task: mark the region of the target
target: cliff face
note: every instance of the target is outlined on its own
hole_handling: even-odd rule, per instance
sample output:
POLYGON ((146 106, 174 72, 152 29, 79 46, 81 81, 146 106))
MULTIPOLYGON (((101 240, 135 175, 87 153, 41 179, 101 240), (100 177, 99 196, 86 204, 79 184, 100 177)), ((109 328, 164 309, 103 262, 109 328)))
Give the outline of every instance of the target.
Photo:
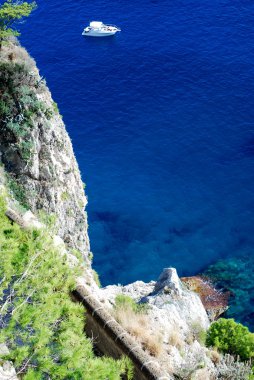
MULTIPOLYGON (((74 249, 79 250, 88 264, 83 269, 83 276, 77 280, 80 286, 90 286, 90 292, 109 309, 114 310, 115 299, 118 294, 130 295, 136 302, 145 302, 148 306, 149 313, 145 318, 147 324, 145 328, 152 337, 158 338, 162 352, 159 362, 170 372, 175 369, 179 373, 182 367, 193 367, 193 372, 202 359, 211 373, 214 365, 209 358, 208 351, 198 340, 199 336, 209 325, 208 316, 198 296, 186 288, 180 281, 174 269, 165 270, 158 281, 145 284, 140 281, 124 287, 112 286, 100 290, 95 283, 90 266, 88 228, 85 207, 87 203, 79 170, 73 151, 72 145, 59 112, 43 79, 41 78, 34 62, 23 48, 14 42, 8 46, 4 46, 0 52, 0 161, 4 167, 5 176, 0 167, 0 184, 3 188, 7 184, 17 202, 11 200, 8 217, 14 221, 21 220, 22 227, 32 226, 40 229, 40 222, 28 210, 32 210, 36 216, 43 210, 44 218, 53 215, 55 220, 54 243, 62 246, 62 252, 67 246, 70 264, 75 265, 75 257, 71 254, 74 249), (1 176, 7 178, 7 181, 1 181, 1 176), (16 210, 20 205, 24 206, 22 210, 16 210)), ((209 379, 209 374, 205 375, 209 379)))
POLYGON ((64 241, 69 249, 78 249, 86 259, 89 254, 89 240, 87 232, 87 218, 85 207, 87 203, 79 170, 73 151, 72 145, 59 112, 43 79, 41 78, 34 62, 23 48, 14 43, 9 46, 3 46, 0 57, 0 159, 8 175, 8 181, 14 195, 25 208, 30 209, 36 214, 42 209, 46 215, 53 215, 55 220, 56 232, 64 241))

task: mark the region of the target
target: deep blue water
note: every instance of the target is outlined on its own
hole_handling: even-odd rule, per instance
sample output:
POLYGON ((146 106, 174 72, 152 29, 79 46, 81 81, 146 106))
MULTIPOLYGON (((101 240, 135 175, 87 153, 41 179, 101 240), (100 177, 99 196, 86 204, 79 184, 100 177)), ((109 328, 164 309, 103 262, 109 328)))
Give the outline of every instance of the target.
POLYGON ((89 232, 94 259, 94 267, 99 273, 103 284, 156 279, 163 267, 175 266, 181 275, 194 275, 221 258, 254 254, 254 2, 249 0, 184 0, 141 0, 134 2, 123 0, 49 0, 38 0, 39 7, 30 19, 21 26, 23 43, 35 59, 52 92, 67 126, 87 189, 88 199, 89 232), (113 38, 95 39, 81 37, 82 29, 89 21, 98 20, 119 25, 123 30, 113 38))

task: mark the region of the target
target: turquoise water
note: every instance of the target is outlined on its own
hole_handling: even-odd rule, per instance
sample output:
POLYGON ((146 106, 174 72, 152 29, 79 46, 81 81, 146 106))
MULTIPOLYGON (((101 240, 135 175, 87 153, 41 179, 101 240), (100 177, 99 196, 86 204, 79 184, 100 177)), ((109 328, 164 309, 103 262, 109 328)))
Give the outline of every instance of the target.
POLYGON ((250 1, 193 1, 143 0, 133 3, 122 0, 94 0, 82 1, 38 0, 39 8, 28 22, 22 25, 22 41, 36 60, 58 104, 72 140, 83 178, 87 185, 89 229, 95 269, 99 272, 103 284, 155 279, 165 266, 176 266, 180 275, 194 275, 219 259, 248 256, 253 261, 254 233, 254 170, 254 51, 253 47, 254 27, 254 3, 250 1), (83 27, 92 19, 120 25, 122 32, 114 37, 105 39, 86 39, 81 36, 83 27))

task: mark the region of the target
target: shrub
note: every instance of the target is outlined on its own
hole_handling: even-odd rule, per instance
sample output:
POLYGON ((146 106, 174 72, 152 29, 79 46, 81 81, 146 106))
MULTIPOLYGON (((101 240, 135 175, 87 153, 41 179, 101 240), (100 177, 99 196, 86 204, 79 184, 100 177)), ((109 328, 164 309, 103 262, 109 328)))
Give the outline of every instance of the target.
POLYGON ((0 133, 5 136, 5 142, 9 142, 15 149, 19 151, 24 161, 29 163, 35 148, 31 132, 38 118, 45 117, 48 121, 53 115, 53 110, 47 107, 43 101, 38 100, 36 85, 36 79, 34 75, 32 75, 27 64, 23 64, 11 62, 0 62, 0 86, 1 90, 0 111, 0 133))
POLYGON ((98 287, 101 287, 101 285, 98 273, 94 270, 93 271, 93 276, 94 280, 98 287))
POLYGON ((196 350, 197 351, 188 350, 187 351, 183 351, 182 355, 183 357, 183 361, 177 364, 176 362, 176 364, 175 371, 178 375, 177 379, 186 380, 200 380, 198 379, 207 380, 211 380, 211 377, 209 373, 208 368, 206 368, 206 362, 204 354, 202 351, 196 350))
POLYGON ((197 340, 201 345, 205 345, 206 339, 206 330, 202 328, 202 327, 198 321, 194 322, 193 322, 191 327, 193 335, 194 340, 197 340))
POLYGON ((129 372, 129 379, 131 375, 130 362, 126 359, 116 361, 108 358, 95 358, 92 349, 92 342, 84 334, 84 310, 82 304, 71 302, 70 293, 75 286, 75 277, 80 274, 79 264, 76 268, 69 268, 66 256, 61 254, 53 243, 48 228, 40 230, 23 230, 16 224, 11 223, 5 215, 5 202, 0 196, 0 311, 0 343, 4 342, 10 350, 10 354, 5 356, 5 359, 12 360, 17 372, 22 379, 27 380, 43 379, 62 380, 72 379, 95 380, 107 379, 112 380, 119 380, 124 373, 129 372))
POLYGON ((150 322, 148 318, 147 313, 148 308, 147 304, 138 304, 129 296, 122 294, 118 294, 115 299, 115 308, 113 314, 116 320, 138 341, 139 341, 143 349, 148 351, 151 355, 156 357, 160 355, 162 351, 162 338, 160 333, 156 332, 153 333, 149 328, 149 324, 150 322))
POLYGON ((242 362, 232 356, 228 354, 224 355, 226 356, 222 356, 216 366, 216 371, 217 379, 232 380, 242 380, 253 379, 252 375, 251 363, 249 362, 242 362))
POLYGON ((23 187, 17 180, 14 176, 11 175, 6 173, 6 175, 7 185, 14 198, 16 199, 25 210, 29 209, 28 199, 27 198, 26 193, 23 187))
POLYGON ((36 3, 34 2, 30 3, 22 1, 6 0, 0 7, 0 50, 4 40, 8 40, 9 37, 14 36, 19 36, 20 34, 15 27, 15 23, 22 21, 26 16, 27 18, 36 7, 36 3))
POLYGON ((206 345, 216 347, 219 351, 233 355, 239 356, 243 360, 248 360, 254 356, 254 334, 249 332, 248 328, 239 323, 237 323, 232 319, 224 319, 222 318, 212 324, 207 332, 206 345))
POLYGON ((53 102, 52 107, 53 105, 53 109, 55 113, 59 113, 59 111, 58 104, 55 102, 53 102))
POLYGON ((184 342, 179 329, 176 325, 172 331, 170 331, 169 339, 168 344, 175 347, 179 350, 183 349, 184 345, 184 342))
POLYGON ((123 309, 131 309, 133 312, 138 313, 143 313, 147 311, 148 309, 148 305, 146 304, 139 304, 134 301, 131 297, 123 294, 120 294, 116 296, 115 301, 115 307, 118 309, 122 308, 123 309))
POLYGON ((70 199, 70 195, 67 191, 63 191, 61 195, 61 200, 64 201, 68 201, 70 199))
POLYGON ((157 332, 153 334, 148 326, 150 322, 147 315, 143 313, 139 312, 138 313, 133 310, 131 304, 126 303, 124 307, 122 306, 115 308, 113 314, 115 318, 123 327, 126 330, 139 342, 143 349, 149 352, 153 356, 159 356, 162 350, 162 340, 161 335, 157 332))

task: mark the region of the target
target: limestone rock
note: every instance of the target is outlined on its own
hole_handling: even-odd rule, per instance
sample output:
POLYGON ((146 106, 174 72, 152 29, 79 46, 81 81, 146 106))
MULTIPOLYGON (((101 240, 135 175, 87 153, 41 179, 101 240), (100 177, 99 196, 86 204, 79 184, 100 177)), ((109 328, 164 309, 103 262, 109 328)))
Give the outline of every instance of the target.
POLYGON ((43 227, 42 223, 40 223, 33 213, 29 210, 23 215, 23 219, 26 226, 38 229, 41 229, 43 227))
POLYGON ((210 321, 214 321, 215 320, 228 309, 228 307, 230 292, 226 292, 216 288, 209 278, 202 276, 195 276, 191 277, 185 277, 180 280, 191 290, 195 291, 199 296, 209 317, 210 321))
POLYGON ((157 282, 156 283, 154 288, 154 292, 155 294, 161 292, 167 293, 171 293, 177 296, 181 296, 182 294, 182 286, 181 284, 175 268, 165 268, 159 277, 157 282))
POLYGON ((18 380, 18 378, 16 374, 16 372, 11 362, 7 361, 5 361, 0 367, 0 380, 18 380))
MULTIPOLYGON (((25 141, 20 139, 18 134, 9 129, 6 120, 0 120, 0 160, 11 179, 15 183, 19 193, 24 197, 29 208, 36 215, 40 209, 47 215, 56 215, 57 234, 62 238, 70 250, 77 249, 83 253, 85 259, 89 262, 88 255, 90 249, 87 231, 87 216, 85 210, 87 202, 85 195, 82 181, 70 138, 67 133, 62 119, 47 87, 40 75, 35 63, 24 49, 14 42, 11 46, 3 46, 0 55, 1 62, 8 64, 8 57, 11 48, 14 57, 12 63, 26 65, 28 72, 18 79, 20 87, 33 93, 35 103, 38 109, 30 118, 30 127, 26 131, 25 141)), ((16 114, 14 122, 16 123, 23 118, 22 114, 16 114)), ((27 214, 27 219, 32 215, 27 214)))
POLYGON ((108 306, 111 307, 115 304, 115 300, 116 296, 120 294, 124 294, 132 298, 136 301, 138 302, 143 297, 144 297, 153 291, 155 284, 154 280, 149 283, 145 283, 142 281, 137 281, 133 283, 125 286, 117 285, 110 285, 104 288, 100 289, 98 296, 99 296, 99 300, 104 303, 108 306))
MULTIPOLYGON (((6 361, 4 360, 0 362, 0 380, 18 380, 18 378, 15 369, 10 361, 6 361)), ((6 345, 4 344, 0 344, 0 360, 2 356, 9 354, 9 351, 6 345)))
POLYGON ((156 282, 144 283, 141 280, 125 286, 108 286, 99 290, 97 297, 107 308, 112 309, 115 303, 115 297, 119 294, 124 294, 131 297, 137 302, 148 304, 149 334, 154 335, 160 333, 163 347, 163 352, 159 359, 162 365, 170 371, 173 367, 176 372, 180 373, 180 369, 186 366, 192 365, 193 369, 199 369, 198 365, 203 362, 207 368, 213 369, 213 364, 207 355, 208 349, 198 342, 201 333, 209 327, 210 323, 205 309, 198 295, 190 290, 182 283, 177 274, 176 269, 172 268, 165 268, 156 282))

